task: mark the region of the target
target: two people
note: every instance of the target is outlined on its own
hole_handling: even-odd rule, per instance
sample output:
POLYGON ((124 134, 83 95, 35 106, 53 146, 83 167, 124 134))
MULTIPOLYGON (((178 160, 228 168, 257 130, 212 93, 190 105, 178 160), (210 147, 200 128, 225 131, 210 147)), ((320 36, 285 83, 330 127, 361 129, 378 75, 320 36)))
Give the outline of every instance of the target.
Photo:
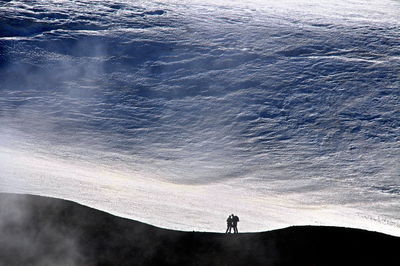
POLYGON ((239 217, 233 214, 232 214, 228 217, 227 222, 227 228, 226 233, 231 233, 232 227, 234 231, 234 233, 238 233, 237 224, 239 221, 239 217))

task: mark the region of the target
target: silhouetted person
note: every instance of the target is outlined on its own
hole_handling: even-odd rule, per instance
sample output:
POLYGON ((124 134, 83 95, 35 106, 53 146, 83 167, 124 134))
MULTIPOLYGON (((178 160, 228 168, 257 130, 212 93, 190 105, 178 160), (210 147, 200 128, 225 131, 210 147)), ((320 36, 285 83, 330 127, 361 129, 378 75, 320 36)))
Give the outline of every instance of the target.
POLYGON ((226 233, 231 233, 233 221, 233 217, 234 216, 230 215, 227 220, 227 226, 226 233))
POLYGON ((232 226, 234 230, 234 233, 238 233, 237 224, 239 221, 239 217, 235 215, 232 214, 231 217, 232 215, 232 226))

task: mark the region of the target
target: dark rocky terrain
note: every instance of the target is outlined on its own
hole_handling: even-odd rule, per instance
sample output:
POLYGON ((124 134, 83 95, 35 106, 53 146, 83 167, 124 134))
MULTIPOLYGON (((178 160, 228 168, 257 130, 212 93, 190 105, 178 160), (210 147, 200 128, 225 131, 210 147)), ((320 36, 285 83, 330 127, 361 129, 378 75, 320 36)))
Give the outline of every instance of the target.
POLYGON ((298 226, 261 233, 225 234, 197 232, 184 232, 162 229, 146 224, 114 216, 104 212, 64 200, 37 196, 12 194, 0 194, 0 266, 27 265, 41 266, 46 265, 100 265, 228 265, 283 265, 310 266, 325 265, 399 265, 398 252, 400 248, 400 238, 373 232, 355 229, 332 227, 298 226))

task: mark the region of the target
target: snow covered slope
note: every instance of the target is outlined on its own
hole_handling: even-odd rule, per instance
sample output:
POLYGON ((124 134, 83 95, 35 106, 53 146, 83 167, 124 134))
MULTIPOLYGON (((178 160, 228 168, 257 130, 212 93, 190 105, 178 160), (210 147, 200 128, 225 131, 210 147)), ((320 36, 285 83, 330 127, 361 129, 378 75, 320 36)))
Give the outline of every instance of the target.
POLYGON ((304 1, 199 1, 76 1, 0 1, 0 190, 53 196, 72 200, 120 215, 167 228, 190 230, 223 231, 226 216, 233 212, 241 216, 241 231, 256 231, 301 224, 350 226, 400 235, 400 37, 400 3, 396 1, 304 1))

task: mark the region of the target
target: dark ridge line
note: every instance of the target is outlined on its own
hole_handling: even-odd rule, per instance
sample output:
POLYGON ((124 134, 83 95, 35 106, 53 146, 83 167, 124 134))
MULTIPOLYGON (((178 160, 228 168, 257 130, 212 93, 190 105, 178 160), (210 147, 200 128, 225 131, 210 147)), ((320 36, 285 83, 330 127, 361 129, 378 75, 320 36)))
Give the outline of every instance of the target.
POLYGON ((67 200, 23 194, 0 193, 0 265, 30 265, 34 266, 51 265, 93 266, 114 265, 118 266, 125 265, 221 265, 231 266, 242 265, 294 265, 298 266, 363 265, 399 265, 397 253, 400 247, 400 238, 380 233, 359 229, 325 226, 296 226, 256 233, 227 234, 208 232, 186 232, 159 228, 155 226, 119 217, 67 200))

